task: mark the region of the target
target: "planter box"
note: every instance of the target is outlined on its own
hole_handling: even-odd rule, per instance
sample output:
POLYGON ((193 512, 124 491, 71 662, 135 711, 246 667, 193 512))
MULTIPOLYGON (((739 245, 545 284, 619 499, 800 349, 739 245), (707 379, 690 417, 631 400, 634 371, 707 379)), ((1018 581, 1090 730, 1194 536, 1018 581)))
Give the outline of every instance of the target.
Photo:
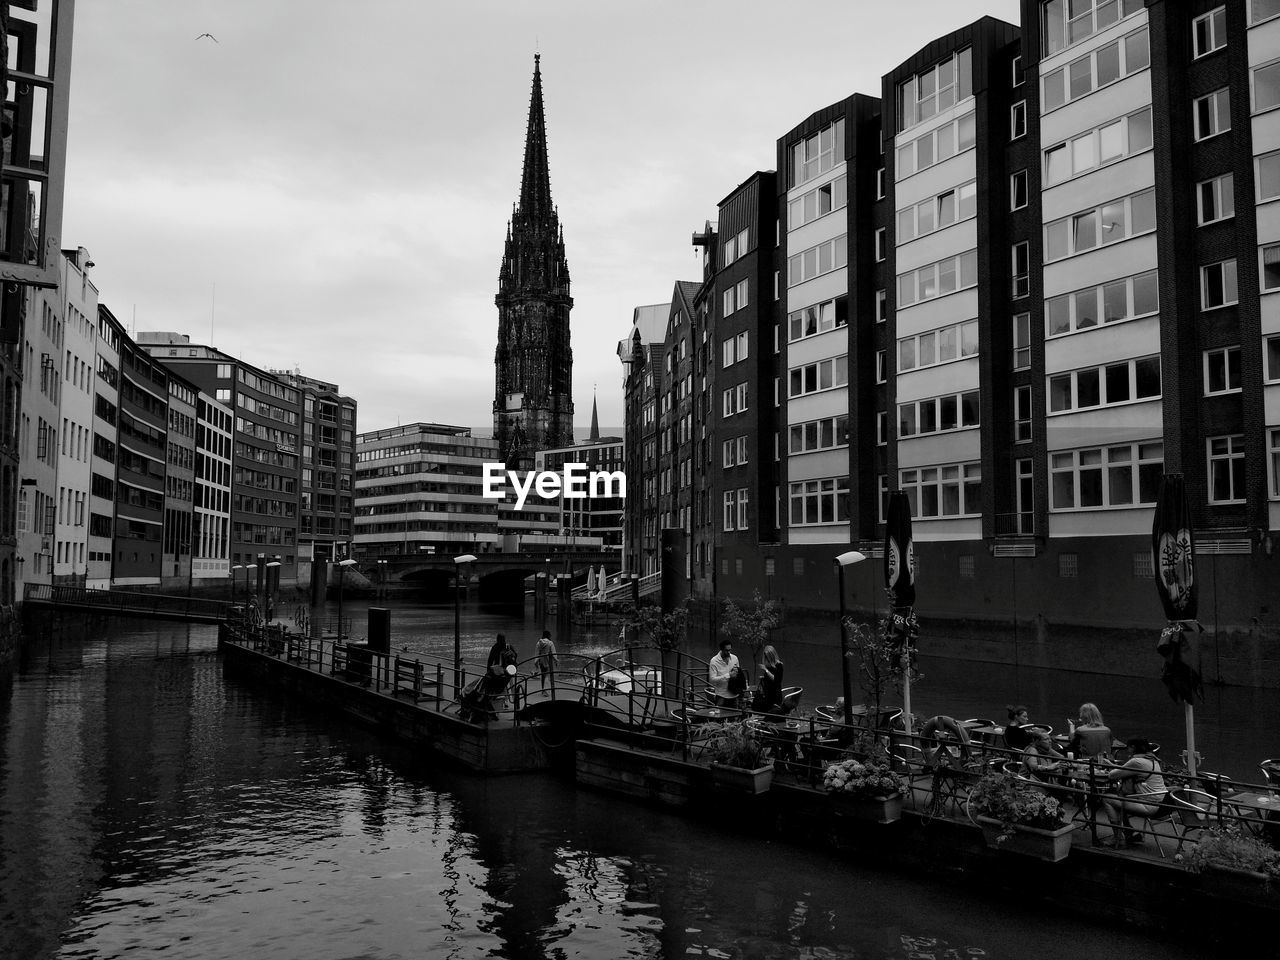
POLYGON ((881 823, 891 823, 901 819, 903 799, 901 793, 886 797, 864 797, 835 792, 828 793, 835 816, 881 823))
POLYGON ((773 763, 751 770, 712 762, 710 766, 713 782, 718 785, 731 791, 755 795, 768 791, 772 783, 773 773, 773 763))
POLYGON ((1240 868, 1210 863, 1205 866, 1202 883, 1204 891, 1218 897, 1239 902, 1273 906, 1280 901, 1280 887, 1273 887, 1269 875, 1240 868))
POLYGON ((1002 829, 1000 821, 980 815, 976 817, 982 829, 988 847, 1056 862, 1066 857, 1070 851, 1074 824, 1068 824, 1053 830, 1049 830, 1014 824, 1013 834, 1002 842, 997 841, 1002 829))

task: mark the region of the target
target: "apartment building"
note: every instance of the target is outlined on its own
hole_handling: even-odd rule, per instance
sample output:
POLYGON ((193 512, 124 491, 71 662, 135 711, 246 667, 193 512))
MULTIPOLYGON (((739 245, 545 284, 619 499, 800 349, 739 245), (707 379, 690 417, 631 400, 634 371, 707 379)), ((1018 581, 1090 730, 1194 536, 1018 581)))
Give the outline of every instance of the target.
POLYGON ((230 551, 231 495, 234 415, 231 408, 204 391, 199 391, 196 400, 196 437, 195 450, 193 528, 194 538, 192 577, 196 580, 226 580, 230 575, 230 551))
POLYGON ((90 471, 89 516, 87 538, 86 586, 93 589, 109 589, 112 583, 116 502, 116 480, 120 394, 121 344, 128 339, 124 327, 105 304, 99 304, 97 310, 97 345, 95 365, 90 471))
MULTIPOLYGON (((626 371, 624 378, 624 413, 626 424, 625 462, 629 485, 624 520, 624 565, 627 570, 647 575, 659 570, 659 534, 660 512, 658 496, 658 409, 665 382, 663 370, 663 345, 671 303, 640 306, 634 309, 630 334, 617 345, 619 358, 626 371)), ((706 234, 714 234, 709 223, 706 234)))

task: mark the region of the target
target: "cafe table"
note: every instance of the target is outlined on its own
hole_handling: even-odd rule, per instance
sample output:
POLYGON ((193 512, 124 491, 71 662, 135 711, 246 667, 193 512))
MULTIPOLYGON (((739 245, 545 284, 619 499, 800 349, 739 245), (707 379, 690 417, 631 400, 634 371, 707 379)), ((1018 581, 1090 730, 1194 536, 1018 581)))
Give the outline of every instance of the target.
POLYGON ((1235 808, 1235 812, 1244 826, 1256 835, 1261 835, 1268 823, 1280 819, 1280 797, 1265 793, 1247 792, 1240 792, 1226 798, 1225 803, 1235 808))
POLYGON ((745 713, 741 710, 731 708, 709 707, 701 707, 694 709, 686 709, 685 714, 688 718, 690 723, 697 723, 720 722, 740 719, 745 713))

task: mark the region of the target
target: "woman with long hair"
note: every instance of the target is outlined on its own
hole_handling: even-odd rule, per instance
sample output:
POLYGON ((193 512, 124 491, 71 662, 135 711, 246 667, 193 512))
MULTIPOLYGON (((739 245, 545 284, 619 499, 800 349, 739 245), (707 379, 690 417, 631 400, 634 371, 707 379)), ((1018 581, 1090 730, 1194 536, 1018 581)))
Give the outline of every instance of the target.
POLYGON ((773 645, 766 645, 763 649, 759 672, 758 685, 752 708, 757 711, 769 713, 782 713, 784 664, 773 645))

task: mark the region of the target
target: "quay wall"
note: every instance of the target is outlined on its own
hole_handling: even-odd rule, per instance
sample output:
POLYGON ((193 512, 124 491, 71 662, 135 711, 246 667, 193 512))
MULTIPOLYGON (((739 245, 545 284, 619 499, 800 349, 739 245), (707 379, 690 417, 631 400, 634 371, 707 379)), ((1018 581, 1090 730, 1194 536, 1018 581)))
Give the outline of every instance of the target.
POLYGON ((551 760, 534 727, 505 724, 474 725, 432 707, 354 682, 224 640, 228 632, 224 624, 219 631, 219 645, 230 673, 271 686, 271 690, 293 695, 320 710, 349 717, 376 729, 379 733, 411 746, 416 746, 473 771, 496 774, 548 769, 551 760))
POLYGON ((806 785, 775 781, 770 790, 756 796, 728 793, 713 784, 708 766, 605 741, 578 741, 576 748, 577 784, 741 829, 761 838, 820 849, 865 865, 906 873, 939 885, 941 897, 948 883, 991 891, 994 921, 1005 898, 1085 918, 1195 939, 1201 942, 1254 944, 1280 921, 1280 889, 1245 876, 1243 885, 1214 873, 1196 874, 1171 861, 1153 860, 1077 843, 1065 859, 1054 863, 987 847, 981 829, 963 816, 925 816, 908 809, 897 823, 882 824, 835 815, 826 792, 806 785))

